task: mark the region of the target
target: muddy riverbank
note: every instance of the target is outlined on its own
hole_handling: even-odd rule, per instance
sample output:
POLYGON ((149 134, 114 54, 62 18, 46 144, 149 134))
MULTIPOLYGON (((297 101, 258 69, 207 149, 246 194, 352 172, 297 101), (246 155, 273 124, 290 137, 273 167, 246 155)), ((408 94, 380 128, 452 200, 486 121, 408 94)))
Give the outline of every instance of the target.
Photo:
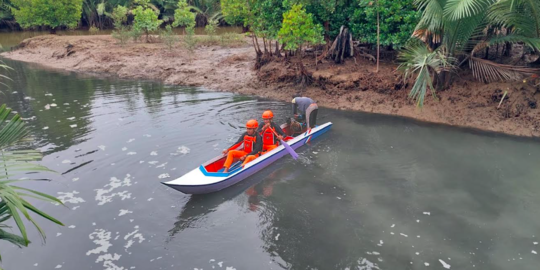
POLYGON ((45 35, 24 40, 15 50, 1 54, 7 58, 40 64, 50 68, 87 73, 98 73, 125 78, 158 80, 168 84, 202 86, 215 90, 249 94, 285 101, 289 101, 292 94, 299 92, 316 100, 321 106, 403 116, 431 122, 474 128, 522 136, 540 137, 540 111, 537 107, 538 89, 526 83, 495 83, 487 84, 476 82, 466 74, 449 90, 438 92, 438 99, 427 98, 423 109, 419 110, 407 97, 410 87, 400 83, 395 72, 396 65, 392 63, 383 63, 379 72, 375 73, 373 63, 360 57, 343 65, 335 65, 329 62, 316 65, 310 56, 305 57, 306 68, 314 80, 310 87, 302 88, 293 82, 297 66, 282 59, 268 63, 258 71, 254 70, 255 53, 249 42, 231 47, 213 46, 200 46, 192 54, 179 45, 169 51, 162 43, 131 43, 123 47, 109 36, 59 36, 45 35), (497 107, 504 91, 508 91, 508 99, 503 102, 500 108, 497 107))

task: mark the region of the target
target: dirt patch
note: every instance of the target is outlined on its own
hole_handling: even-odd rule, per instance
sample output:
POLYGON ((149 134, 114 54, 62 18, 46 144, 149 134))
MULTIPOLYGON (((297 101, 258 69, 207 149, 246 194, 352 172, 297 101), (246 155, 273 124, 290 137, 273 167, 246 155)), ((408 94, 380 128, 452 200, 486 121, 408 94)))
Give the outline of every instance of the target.
POLYGON ((255 95, 289 102, 293 93, 301 93, 316 100, 321 106, 338 109, 346 109, 404 116, 426 121, 481 129, 523 136, 540 137, 540 111, 538 107, 539 89, 528 82, 484 84, 474 81, 467 72, 458 75, 459 80, 453 84, 451 89, 437 93, 437 99, 427 97, 423 109, 418 109, 408 96, 411 85, 401 81, 395 63, 381 63, 379 72, 375 72, 375 66, 368 58, 360 56, 346 60, 344 64, 336 65, 331 61, 315 64, 315 57, 309 54, 303 59, 304 73, 309 74, 309 84, 303 88, 299 86, 299 64, 292 59, 278 58, 264 64, 259 70, 255 70, 255 53, 247 38, 243 45, 233 47, 201 46, 193 54, 178 46, 169 51, 160 43, 132 43, 122 48, 109 36, 60 36, 51 35, 35 37, 24 41, 13 51, 1 55, 11 59, 41 64, 47 67, 73 71, 109 74, 124 78, 160 80, 168 84, 203 86, 211 89, 255 95), (509 92, 498 109, 504 91, 509 92))

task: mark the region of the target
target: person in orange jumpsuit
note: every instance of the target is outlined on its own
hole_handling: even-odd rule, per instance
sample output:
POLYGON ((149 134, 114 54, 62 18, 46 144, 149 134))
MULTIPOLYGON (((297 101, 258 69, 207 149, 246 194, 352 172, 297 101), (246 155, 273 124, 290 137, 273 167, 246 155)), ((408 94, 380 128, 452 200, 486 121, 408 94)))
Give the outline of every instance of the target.
POLYGON ((243 133, 235 144, 227 149, 223 151, 223 155, 228 155, 224 164, 224 173, 228 173, 228 171, 234 160, 235 159, 239 159, 243 161, 242 167, 249 162, 257 158, 262 150, 262 139, 260 135, 256 131, 258 124, 257 120, 251 119, 246 124, 246 132, 243 133), (242 150, 234 150, 242 144, 244 145, 242 150))
POLYGON ((286 135, 281 128, 272 121, 274 116, 272 111, 268 110, 263 112, 262 117, 265 124, 260 127, 257 132, 261 134, 263 142, 263 152, 267 152, 275 149, 278 145, 279 141, 283 139, 286 135), (278 136, 275 135, 277 132, 278 136))

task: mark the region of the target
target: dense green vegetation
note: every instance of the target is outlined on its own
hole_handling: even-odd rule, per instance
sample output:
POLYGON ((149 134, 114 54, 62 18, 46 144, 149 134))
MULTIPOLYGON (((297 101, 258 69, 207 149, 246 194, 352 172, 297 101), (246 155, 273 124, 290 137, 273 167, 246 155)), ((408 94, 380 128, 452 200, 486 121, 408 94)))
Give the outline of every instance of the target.
POLYGON ((124 45, 130 37, 136 41, 144 33, 148 42, 152 33, 160 33, 169 48, 173 47, 176 41, 170 31, 156 31, 167 25, 184 28, 186 35, 184 42, 185 47, 192 50, 200 40, 194 37, 194 26, 205 26, 210 38, 204 39, 210 43, 216 41, 214 35, 217 25, 238 25, 251 34, 253 45, 258 57, 256 67, 260 67, 283 52, 287 55, 305 55, 301 52, 306 48, 321 52, 320 57, 326 57, 329 49, 331 55, 336 55, 333 44, 345 44, 343 39, 348 39, 350 33, 353 40, 373 50, 399 51, 404 81, 414 80, 410 97, 418 101, 418 106, 422 105, 427 91, 435 95, 436 91, 449 87, 454 79, 457 70, 469 68, 478 80, 489 82, 497 80, 516 80, 534 71, 528 67, 505 64, 503 58, 511 55, 512 43, 525 46, 522 54, 540 54, 540 1, 536 0, 301 0, 72 0, 0 0, 0 25, 13 25, 14 19, 23 27, 47 26, 51 28, 81 26, 101 28, 115 26, 114 36, 124 45), (343 37, 338 36, 343 25, 346 29, 343 37), (120 15, 114 13, 120 7, 124 7, 120 15), (60 15, 51 16, 53 10, 60 15), (35 11, 38 4, 40 13, 35 11))

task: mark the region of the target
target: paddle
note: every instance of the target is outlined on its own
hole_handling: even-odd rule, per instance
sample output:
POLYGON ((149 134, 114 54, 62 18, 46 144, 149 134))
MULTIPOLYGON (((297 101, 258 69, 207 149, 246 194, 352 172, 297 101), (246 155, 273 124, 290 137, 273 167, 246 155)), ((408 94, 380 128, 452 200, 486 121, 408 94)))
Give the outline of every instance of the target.
MULTIPOLYGON (((291 156, 296 160, 298 158, 298 154, 294 151, 289 144, 282 140, 280 140, 281 143, 291 156)), ((271 128, 272 131, 275 135, 276 137, 280 136, 275 132, 275 130, 271 128)))

